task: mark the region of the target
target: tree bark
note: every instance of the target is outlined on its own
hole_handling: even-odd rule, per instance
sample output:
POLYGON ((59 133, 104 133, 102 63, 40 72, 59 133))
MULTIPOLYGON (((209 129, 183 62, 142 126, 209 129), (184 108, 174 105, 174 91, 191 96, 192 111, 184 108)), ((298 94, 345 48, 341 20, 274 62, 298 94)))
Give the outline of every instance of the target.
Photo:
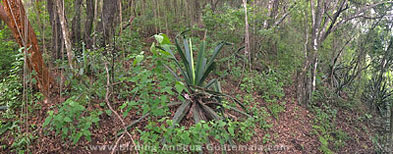
POLYGON ((4 21, 8 26, 11 30, 17 43, 22 47, 25 47, 30 56, 27 57, 27 65, 30 70, 34 70, 36 73, 35 79, 37 80, 37 84, 40 91, 42 93, 46 96, 49 96, 50 92, 50 88, 54 87, 54 80, 44 62, 42 56, 42 54, 39 48, 37 38, 31 25, 28 20, 21 0, 3 0, 4 7, 0 5, 0 19, 4 21))
POLYGON ((63 38, 61 30, 60 20, 57 13, 56 9, 56 5, 53 0, 47 0, 47 7, 51 24, 52 30, 52 38, 51 42, 52 50, 52 57, 54 60, 59 59, 62 57, 61 54, 61 50, 63 45, 62 42, 63 38))
POLYGON ((66 49, 69 65, 70 69, 73 69, 73 56, 72 47, 69 35, 68 27, 67 26, 67 22, 65 17, 64 6, 62 0, 57 0, 56 2, 58 14, 59 16, 61 26, 63 38, 66 49))
POLYGON ((81 10, 82 0, 75 0, 74 3, 74 10, 75 14, 72 21, 72 39, 74 46, 79 47, 79 44, 81 40, 81 10))
POLYGON ((248 55, 248 61, 250 70, 251 68, 251 54, 249 50, 250 50, 250 43, 249 38, 250 40, 249 33, 248 17, 247 13, 248 15, 247 6, 247 0, 243 0, 243 4, 245 13, 245 20, 244 18, 245 22, 245 53, 247 57, 248 55))
POLYGON ((390 147, 389 154, 392 154, 393 152, 393 104, 391 104, 390 117, 390 147))
POLYGON ((94 0, 86 0, 86 19, 85 23, 84 40, 85 44, 86 42, 86 47, 87 49, 91 49, 93 45, 92 35, 91 37, 91 35, 93 30, 93 26, 95 14, 95 4, 94 0))
POLYGON ((109 45, 112 41, 112 39, 115 33, 116 22, 118 11, 118 1, 116 0, 103 0, 103 4, 102 21, 103 26, 104 42, 103 46, 109 45))
POLYGON ((194 2, 194 11, 195 9, 193 18, 194 20, 194 24, 199 24, 200 19, 201 15, 202 10, 201 12, 201 10, 200 1, 196 0, 194 2))

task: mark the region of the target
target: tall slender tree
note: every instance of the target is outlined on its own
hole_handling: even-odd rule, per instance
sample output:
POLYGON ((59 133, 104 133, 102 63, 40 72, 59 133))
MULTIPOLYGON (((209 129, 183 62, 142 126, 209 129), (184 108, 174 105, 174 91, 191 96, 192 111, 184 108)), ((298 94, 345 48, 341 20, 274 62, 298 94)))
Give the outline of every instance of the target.
POLYGON ((67 57, 68 57, 69 66, 72 70, 73 68, 73 55, 72 46, 69 35, 68 26, 65 16, 64 1, 62 0, 58 0, 56 1, 57 11, 59 16, 62 32, 63 36, 64 44, 66 48, 67 57))

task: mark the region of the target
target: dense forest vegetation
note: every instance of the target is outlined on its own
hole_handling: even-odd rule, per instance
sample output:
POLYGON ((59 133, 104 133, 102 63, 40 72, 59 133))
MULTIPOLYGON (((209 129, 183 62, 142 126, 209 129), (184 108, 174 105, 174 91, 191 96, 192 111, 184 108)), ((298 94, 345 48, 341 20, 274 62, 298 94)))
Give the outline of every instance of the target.
POLYGON ((382 0, 159 0, 0 0, 0 153, 326 153, 393 153, 393 1, 382 0))

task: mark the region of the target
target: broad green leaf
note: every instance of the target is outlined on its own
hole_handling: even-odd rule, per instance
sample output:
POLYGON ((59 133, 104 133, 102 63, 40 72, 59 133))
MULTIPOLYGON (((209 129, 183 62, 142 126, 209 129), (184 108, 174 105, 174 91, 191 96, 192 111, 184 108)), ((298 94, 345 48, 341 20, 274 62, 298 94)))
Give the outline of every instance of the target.
POLYGON ((184 91, 188 92, 188 90, 184 84, 183 82, 177 81, 175 85, 175 88, 178 93, 182 93, 184 91))
POLYGON ((155 35, 154 36, 154 37, 159 44, 161 44, 163 42, 164 38, 162 35, 157 34, 155 35))
POLYGON ((234 128, 232 127, 228 127, 229 134, 230 133, 233 137, 235 135, 234 128))
POLYGON ((73 121, 69 118, 71 117, 65 117, 64 120, 66 122, 71 122, 73 121))
POLYGON ((135 58, 134 63, 133 61, 133 65, 139 64, 144 58, 144 56, 142 55, 137 55, 135 58))

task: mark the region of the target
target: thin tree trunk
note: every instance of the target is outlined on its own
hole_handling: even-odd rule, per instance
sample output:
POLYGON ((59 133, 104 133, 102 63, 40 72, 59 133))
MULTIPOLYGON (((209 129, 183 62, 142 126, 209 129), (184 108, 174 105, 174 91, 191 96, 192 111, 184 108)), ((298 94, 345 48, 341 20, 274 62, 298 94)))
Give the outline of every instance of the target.
POLYGON ((95 5, 94 0, 86 0, 86 19, 85 23, 84 40, 85 44, 86 42, 86 47, 87 49, 91 49, 93 44, 93 41, 91 36, 93 29, 93 25, 95 14, 95 5))
POLYGON ((61 28, 62 30, 63 38, 66 50, 68 59, 70 69, 73 69, 72 60, 73 60, 73 56, 72 47, 69 35, 66 18, 65 17, 64 7, 64 3, 59 0, 56 1, 56 2, 58 14, 60 19, 60 23, 62 28, 61 28))
POLYGON ((118 13, 118 1, 116 0, 103 0, 103 6, 102 19, 104 34, 104 46, 109 45, 112 41, 112 39, 114 35, 116 25, 115 22, 117 18, 116 17, 118 13))
MULTIPOLYGON (((102 7, 100 7, 100 4, 99 3, 103 0, 94 0, 94 12, 93 23, 93 27, 92 29, 97 32, 98 30, 99 32, 98 26, 99 28, 98 24, 99 26, 98 15, 98 9, 100 9, 100 12, 102 12, 102 7), (100 8, 98 8, 99 6, 100 8)), ((93 35, 92 42, 93 47, 96 47, 97 46, 96 41, 96 35, 93 35)))
POLYGON ((307 100, 306 99, 307 92, 306 87, 307 78, 307 74, 306 74, 308 69, 309 61, 308 62, 309 37, 308 13, 309 12, 305 11, 305 26, 304 24, 305 30, 305 34, 304 53, 304 58, 305 60, 302 66, 301 70, 298 70, 297 81, 297 90, 296 88, 298 103, 305 104, 306 104, 307 100))
POLYGON ((72 22, 72 39, 74 46, 79 47, 79 45, 81 38, 81 10, 82 0, 75 0, 74 3, 74 10, 75 14, 73 19, 72 22))
POLYGON ((36 78, 39 90, 46 96, 49 96, 50 92, 49 88, 52 88, 52 86, 55 86, 53 78, 50 73, 43 60, 41 51, 39 49, 37 38, 31 25, 28 20, 21 0, 3 0, 4 7, 0 5, 0 19, 4 21, 8 26, 11 30, 17 43, 21 46, 27 48, 28 52, 31 56, 27 57, 27 65, 30 70, 34 70, 36 73, 35 79, 36 78))
POLYGON ((195 7, 194 5, 194 9, 195 9, 193 18, 194 20, 194 24, 199 24, 201 11, 200 2, 201 1, 195 0, 194 3, 195 7))
POLYGON ((121 36, 122 32, 122 27, 123 29, 122 22, 122 0, 118 0, 118 4, 119 16, 119 26, 120 24, 119 28, 120 26, 119 31, 119 36, 121 36))
POLYGON ((60 58, 61 56, 60 48, 63 46, 61 42, 63 37, 62 37, 60 21, 56 10, 56 5, 53 0, 47 0, 47 7, 52 28, 52 39, 51 43, 52 49, 52 58, 55 60, 60 58))
POLYGON ((245 53, 248 58, 249 62, 248 60, 249 65, 249 69, 251 69, 251 60, 250 47, 250 43, 249 38, 250 40, 249 33, 248 15, 246 14, 248 14, 247 7, 247 0, 243 0, 243 4, 245 13, 245 53))
POLYGON ((391 104, 390 117, 390 148, 389 153, 392 154, 393 152, 393 104, 391 104))

